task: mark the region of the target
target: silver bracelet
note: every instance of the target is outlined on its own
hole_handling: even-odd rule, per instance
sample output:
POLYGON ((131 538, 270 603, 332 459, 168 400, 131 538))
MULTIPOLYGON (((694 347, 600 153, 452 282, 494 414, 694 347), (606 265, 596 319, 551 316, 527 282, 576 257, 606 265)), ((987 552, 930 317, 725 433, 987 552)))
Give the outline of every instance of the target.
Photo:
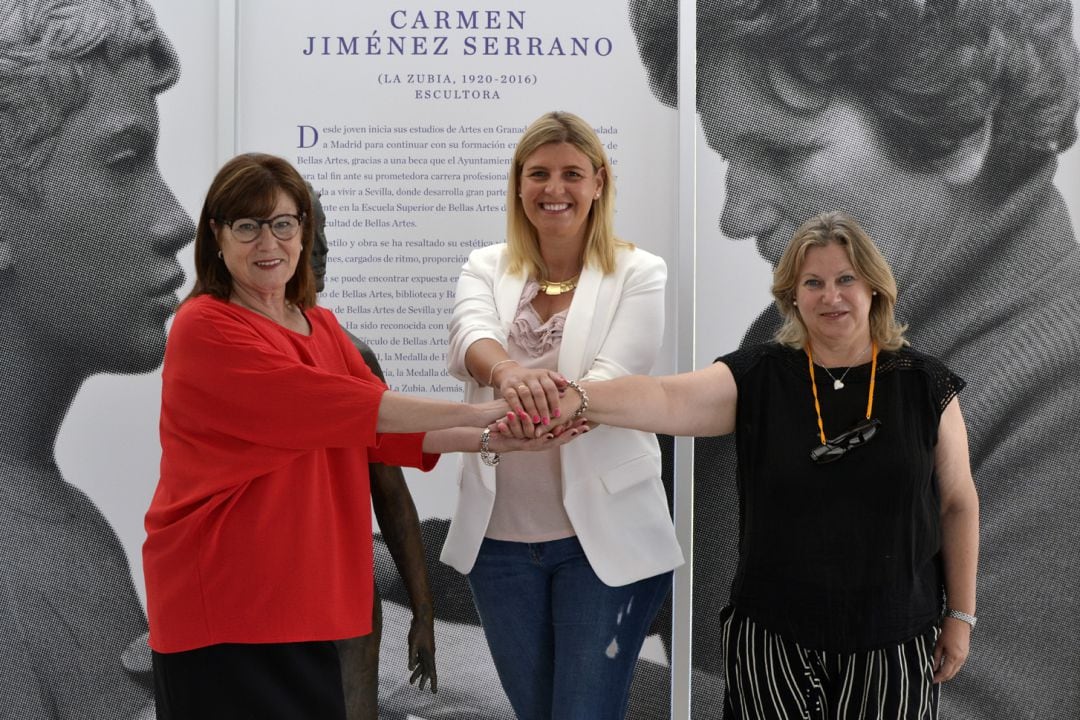
POLYGON ((974 615, 969 614, 965 612, 953 609, 947 609, 945 615, 948 617, 956 619, 966 623, 973 629, 976 625, 977 619, 974 615))
POLYGON ((487 385, 490 387, 493 383, 493 377, 495 369, 500 365, 509 362, 517 362, 511 358, 507 358, 494 363, 491 367, 489 371, 489 376, 487 385))
POLYGON ((581 405, 570 418, 572 421, 585 413, 589 406, 589 398, 587 392, 575 381, 570 380, 566 384, 578 392, 581 398, 581 405))
POLYGON ((499 453, 491 452, 489 443, 491 434, 490 428, 485 428, 482 432, 481 436, 480 449, 479 455, 482 462, 486 465, 492 467, 498 465, 500 461, 500 457, 499 453))

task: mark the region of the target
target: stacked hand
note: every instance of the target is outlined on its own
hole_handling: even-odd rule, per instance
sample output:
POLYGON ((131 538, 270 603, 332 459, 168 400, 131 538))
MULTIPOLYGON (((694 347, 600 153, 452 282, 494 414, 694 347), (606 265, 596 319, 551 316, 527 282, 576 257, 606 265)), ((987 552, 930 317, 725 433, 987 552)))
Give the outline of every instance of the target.
POLYGON ((497 368, 493 375, 493 384, 497 391, 497 396, 502 397, 510 407, 511 413, 524 425, 539 426, 550 426, 552 419, 558 419, 562 416, 559 404, 560 388, 565 386, 565 379, 557 373, 545 369, 525 368, 515 363, 508 363, 497 368))
POLYGON ((522 440, 534 438, 552 440, 568 435, 566 441, 588 430, 590 424, 583 418, 573 418, 575 411, 580 407, 581 397, 569 387, 567 379, 559 373, 547 370, 523 368, 515 365, 505 369, 497 376, 496 383, 499 394, 511 408, 505 417, 490 426, 496 437, 511 438, 522 440))

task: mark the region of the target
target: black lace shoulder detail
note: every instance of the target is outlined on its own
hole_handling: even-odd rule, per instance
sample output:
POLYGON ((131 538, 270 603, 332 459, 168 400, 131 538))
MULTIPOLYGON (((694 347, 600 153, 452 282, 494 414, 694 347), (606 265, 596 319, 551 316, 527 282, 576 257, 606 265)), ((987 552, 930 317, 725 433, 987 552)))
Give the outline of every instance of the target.
POLYGON ((909 348, 903 348, 895 352, 883 353, 879 359, 878 372, 907 371, 916 371, 924 373, 930 380, 930 386, 940 414, 945 408, 966 386, 966 382, 952 371, 942 362, 931 356, 909 348))
MULTIPOLYGON (((769 357, 783 358, 790 361, 801 353, 774 342, 768 342, 744 347, 716 358, 713 362, 724 362, 730 369, 737 382, 760 361, 764 358, 769 357)), ((805 355, 799 361, 805 363, 805 355)))

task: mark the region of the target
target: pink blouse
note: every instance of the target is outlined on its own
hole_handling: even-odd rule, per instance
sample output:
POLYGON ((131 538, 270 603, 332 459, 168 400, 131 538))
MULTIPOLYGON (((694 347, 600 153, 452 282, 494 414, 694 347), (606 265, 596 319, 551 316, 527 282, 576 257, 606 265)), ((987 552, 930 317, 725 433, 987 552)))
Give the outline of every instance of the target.
MULTIPOLYGON (((485 537, 501 540, 523 542, 542 542, 571 537, 576 534, 563 505, 563 489, 560 450, 556 448, 547 451, 504 454, 496 472, 497 493, 485 537)), ((525 285, 509 334, 507 350, 510 357, 523 367, 557 369, 563 329, 567 312, 562 310, 543 323, 531 303, 540 288, 534 279, 525 285)))

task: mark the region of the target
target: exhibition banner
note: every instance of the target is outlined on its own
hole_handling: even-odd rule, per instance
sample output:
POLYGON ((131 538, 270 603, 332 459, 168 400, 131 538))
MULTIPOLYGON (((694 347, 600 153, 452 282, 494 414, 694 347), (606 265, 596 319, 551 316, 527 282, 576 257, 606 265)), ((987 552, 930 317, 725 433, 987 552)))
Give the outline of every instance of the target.
MULTIPOLYGON (((585 119, 597 132, 614 166, 616 234, 668 261, 667 317, 673 318, 677 153, 676 113, 653 100, 624 2, 558 2, 474 5, 445 2, 405 5, 324 0, 301 4, 284 0, 239 2, 237 45, 236 150, 276 153, 294 162, 322 197, 329 251, 320 303, 333 310, 345 329, 372 348, 392 390, 460 401, 463 385, 447 373, 448 328, 460 269, 473 250, 505 241, 507 177, 516 142, 530 122, 549 110, 569 111, 585 119)), ((456 502, 458 458, 446 457, 432 473, 405 472, 422 524, 436 598, 439 694, 422 694, 406 684, 404 643, 411 617, 400 583, 382 543, 376 542, 377 580, 385 600, 380 692, 383 711, 425 717, 510 718, 464 578, 436 562, 456 502)), ((663 716, 667 715, 666 649, 658 637, 648 643, 658 691, 651 693, 663 716)), ((670 320, 657 372, 675 367, 670 320)))

